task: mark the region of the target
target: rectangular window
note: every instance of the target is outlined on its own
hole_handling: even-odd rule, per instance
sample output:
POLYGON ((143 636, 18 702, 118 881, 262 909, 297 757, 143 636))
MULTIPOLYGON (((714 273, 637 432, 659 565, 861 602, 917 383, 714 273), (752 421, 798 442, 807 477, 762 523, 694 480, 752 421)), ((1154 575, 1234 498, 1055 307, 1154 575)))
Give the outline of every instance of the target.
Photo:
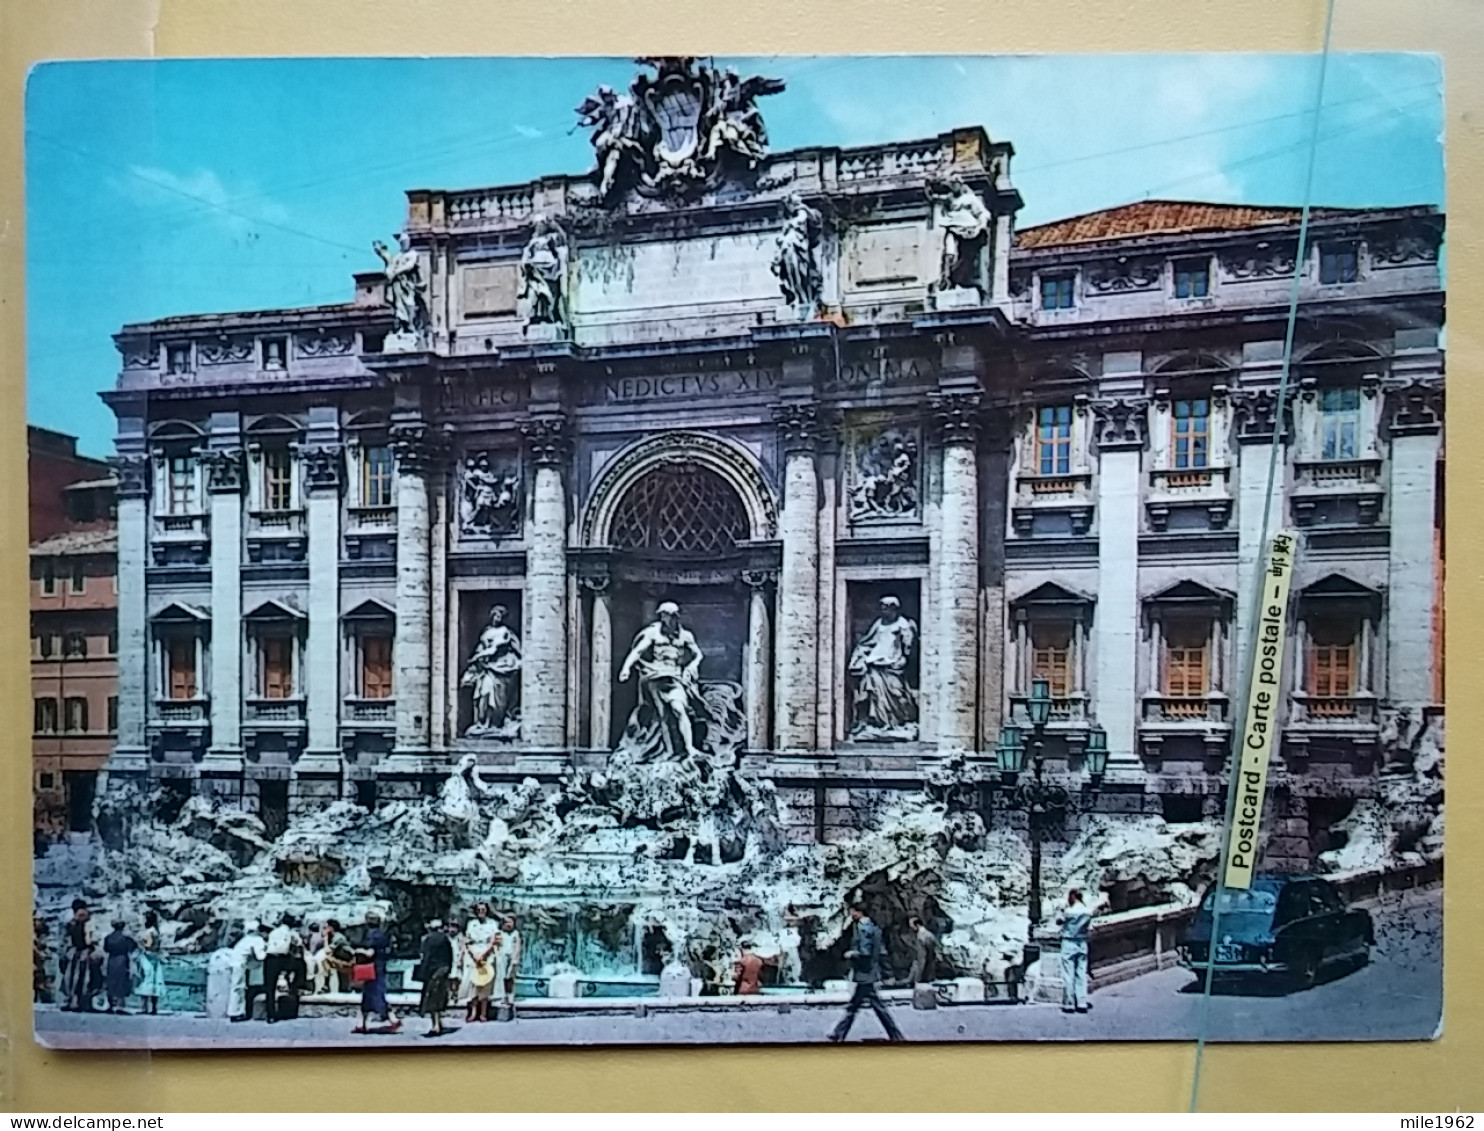
POLYGON ((1209 259, 1179 261, 1175 265, 1175 296, 1180 299, 1203 298, 1209 296, 1210 268, 1209 259))
POLYGON ((72 566, 70 584, 71 591, 75 594, 83 594, 86 590, 86 575, 83 563, 75 562, 72 566))
POLYGON ((1358 260, 1357 249, 1353 246, 1338 245, 1320 248, 1320 283, 1325 284, 1337 284, 1354 283, 1358 276, 1358 260))
POLYGON ((292 486, 293 464, 292 453, 286 449, 269 449, 262 453, 264 509, 271 512, 288 511, 292 505, 292 486))
POLYGON ((1321 430, 1321 458, 1327 460, 1347 460, 1356 458, 1358 449, 1357 439, 1360 413, 1360 394, 1358 389, 1353 387, 1322 389, 1320 396, 1321 430))
POLYGON ((386 446, 373 446, 364 449, 363 462, 362 503, 368 507, 384 507, 393 505, 393 456, 390 448, 386 446))
POLYGON ((40 657, 44 659, 52 658, 56 650, 56 645, 55 638, 51 633, 43 632, 38 635, 37 640, 38 649, 40 657))
POLYGON ((1210 403, 1207 399, 1176 400, 1172 407, 1172 435, 1173 465, 1176 470, 1197 470, 1208 468, 1209 454, 1210 403))
POLYGON ((167 687, 168 698, 175 700, 190 700, 196 698, 197 690, 196 657, 197 646, 194 638, 180 637, 168 640, 166 644, 167 687))
POLYGON ((118 654, 119 635, 117 629, 113 629, 109 631, 107 639, 107 650, 109 655, 114 656, 118 654))
POLYGON ((55 594, 57 582, 55 564, 54 560, 46 559, 41 563, 41 590, 43 594, 50 595, 55 594))
POLYGON ((1030 626, 1032 679, 1047 679, 1052 697, 1066 697, 1078 689, 1072 665, 1074 626, 1068 622, 1032 622, 1030 626))
POLYGON ((259 667, 259 691, 262 697, 268 699, 287 699, 293 696, 292 638, 284 636, 265 636, 258 641, 259 667))
POLYGON ((1039 408, 1037 418, 1037 461, 1038 473, 1042 475, 1070 475, 1072 407, 1068 406, 1048 406, 1039 408))
POLYGON ((88 705, 86 698, 76 697, 68 697, 65 702, 65 730, 70 733, 83 733, 89 730, 88 705))
POLYGON ((38 774, 38 788, 44 790, 50 790, 55 788, 55 774, 51 772, 43 772, 38 774))
POLYGON ((360 695, 367 699, 386 699, 392 697, 392 642, 390 637, 379 635, 365 635, 360 638, 361 674, 360 695))
POLYGON ((1209 671, 1210 623, 1203 620, 1179 620, 1166 622, 1164 626, 1164 657, 1163 694, 1172 698, 1204 698, 1209 691, 1209 671))
POLYGON ((1355 621, 1341 618, 1322 618, 1309 623, 1309 645, 1307 690, 1310 695, 1320 698, 1350 698, 1357 691, 1357 670, 1359 627, 1355 621))
POLYGON ((168 513, 175 515, 195 514, 196 504, 196 459, 191 455, 175 455, 168 459, 167 507, 168 513))
POLYGON ((56 732, 58 723, 58 706, 55 698, 37 698, 34 702, 34 732, 40 734, 51 734, 56 732))
POLYGON ((1061 275, 1059 276, 1042 276, 1041 281, 1041 309, 1052 310, 1073 309, 1074 305, 1074 285, 1075 277, 1071 275, 1061 275))
POLYGON ((106 711, 107 713, 107 729, 110 734, 118 733, 118 712, 119 700, 117 696, 112 696, 107 699, 106 711))
POLYGON ((74 659, 86 658, 88 653, 87 636, 81 631, 72 631, 65 634, 63 640, 63 658, 74 659))

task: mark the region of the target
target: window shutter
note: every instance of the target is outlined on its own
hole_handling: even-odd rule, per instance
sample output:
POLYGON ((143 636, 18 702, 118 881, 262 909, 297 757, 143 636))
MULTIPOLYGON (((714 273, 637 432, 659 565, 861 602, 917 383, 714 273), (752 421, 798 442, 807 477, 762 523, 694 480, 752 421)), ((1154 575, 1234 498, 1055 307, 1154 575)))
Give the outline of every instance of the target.
POLYGON ((368 636, 362 638, 362 696, 369 699, 381 699, 390 698, 392 694, 390 644, 389 638, 382 636, 368 636))
POLYGON ((194 699, 196 694, 195 651, 194 640, 173 640, 169 646, 168 654, 169 672, 169 698, 174 699, 194 699))

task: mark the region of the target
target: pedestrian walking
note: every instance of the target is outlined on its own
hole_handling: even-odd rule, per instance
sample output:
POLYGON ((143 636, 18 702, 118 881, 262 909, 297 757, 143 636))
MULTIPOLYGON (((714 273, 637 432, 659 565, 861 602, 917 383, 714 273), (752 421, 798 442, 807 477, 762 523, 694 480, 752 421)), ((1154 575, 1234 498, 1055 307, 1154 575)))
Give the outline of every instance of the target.
POLYGON ((433 1038, 444 1035, 442 1016, 448 1005, 449 984, 454 958, 452 943, 440 920, 432 919, 427 924, 427 932, 422 940, 419 967, 421 990, 419 1009, 430 1020, 430 1030, 423 1036, 433 1038))
POLYGON ((829 1036, 831 1042, 841 1042, 846 1038, 857 1014, 862 1007, 869 1005, 891 1041, 897 1042, 905 1039, 891 1017, 877 990, 885 958, 884 937, 880 929, 869 917, 863 904, 857 903, 851 906, 849 914, 853 924, 851 941, 845 955, 851 966, 854 989, 844 1015, 829 1036))
POLYGON ((135 956, 138 977, 135 991, 140 998, 142 1011, 153 1016, 158 1013, 158 1003, 164 992, 162 940, 157 913, 151 910, 144 914, 144 927, 137 940, 139 948, 135 956))
POLYGON ((127 1000, 132 990, 132 957, 137 948, 136 941, 125 932, 126 922, 121 917, 111 920, 111 931, 103 941, 103 951, 106 958, 106 969, 105 982, 109 1013, 125 1013, 127 1000))
POLYGON ((913 933, 915 950, 909 981, 913 986, 932 982, 936 972, 936 962, 938 942, 937 938, 926 926, 920 917, 914 916, 909 919, 909 926, 913 933))
POLYGON ((400 1029, 401 1021, 391 1009, 387 997, 387 966, 390 955, 390 937, 384 928, 379 913, 370 910, 366 917, 366 934, 363 946, 356 951, 357 966, 368 965, 367 976, 362 979, 361 1023, 353 1032, 363 1034, 368 1032, 369 1020, 372 1016, 388 1024, 387 1032, 394 1033, 400 1029))
POLYGON ((1080 889, 1072 889, 1067 895, 1067 907, 1062 911, 1060 931, 1060 961, 1063 992, 1062 1011, 1068 1013, 1086 1013, 1091 1007, 1088 1001, 1088 936, 1093 913, 1084 902, 1080 889))
POLYGON ((757 995, 761 993, 761 978, 763 966, 762 960, 753 950, 754 945, 751 940, 744 940, 741 944, 741 954, 736 964, 733 991, 735 995, 757 995))

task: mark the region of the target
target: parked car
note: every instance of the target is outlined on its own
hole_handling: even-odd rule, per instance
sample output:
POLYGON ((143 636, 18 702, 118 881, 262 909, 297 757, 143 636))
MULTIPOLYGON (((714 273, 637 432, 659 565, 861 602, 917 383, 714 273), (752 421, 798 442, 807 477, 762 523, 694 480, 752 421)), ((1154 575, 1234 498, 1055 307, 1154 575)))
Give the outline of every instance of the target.
MULTIPOLYGON (((1223 893, 1214 958, 1214 976, 1271 975, 1286 978, 1299 987, 1312 986, 1326 964, 1348 961, 1364 964, 1374 943, 1374 927, 1369 911, 1348 907, 1334 886, 1322 878, 1301 875, 1257 877, 1249 889, 1227 889, 1223 893)), ((1181 965, 1204 975, 1209 955, 1217 889, 1214 885, 1206 894, 1180 942, 1181 965)))

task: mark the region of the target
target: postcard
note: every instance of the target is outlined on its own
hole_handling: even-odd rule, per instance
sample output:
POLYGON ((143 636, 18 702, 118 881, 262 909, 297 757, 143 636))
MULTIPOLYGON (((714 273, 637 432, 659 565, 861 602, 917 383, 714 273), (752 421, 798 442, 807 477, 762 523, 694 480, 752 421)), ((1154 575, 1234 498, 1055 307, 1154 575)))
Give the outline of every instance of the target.
POLYGON ((27 133, 36 1038, 52 1048, 109 1049, 1189 1039, 1287 1041, 1433 1038, 1442 1019, 1444 219, 1441 64, 1431 55, 1206 56, 213 60, 49 64, 30 76, 27 133))

